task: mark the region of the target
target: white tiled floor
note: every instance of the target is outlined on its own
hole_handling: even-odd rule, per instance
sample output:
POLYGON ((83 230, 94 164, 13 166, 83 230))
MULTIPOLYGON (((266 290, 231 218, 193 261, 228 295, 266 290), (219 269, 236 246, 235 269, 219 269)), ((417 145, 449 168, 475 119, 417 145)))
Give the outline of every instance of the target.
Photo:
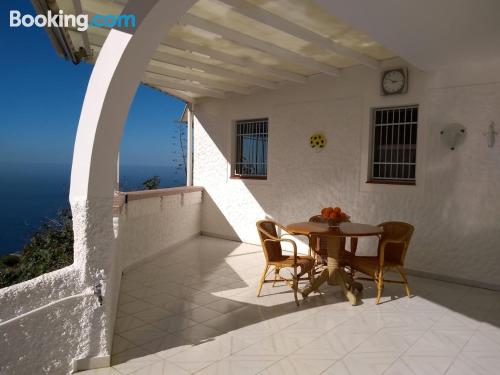
POLYGON ((296 307, 289 287, 264 285, 262 298, 255 297, 257 281, 262 271, 264 260, 260 247, 206 237, 199 237, 125 274, 123 278, 113 347, 112 368, 90 371, 83 374, 133 374, 304 374, 365 375, 376 374, 399 375, 465 375, 500 374, 500 293, 413 277, 409 280, 415 296, 411 299, 405 298, 401 285, 389 285, 385 291, 382 305, 374 306, 373 285, 365 282, 364 304, 352 307, 343 299, 338 287, 326 286, 321 295, 313 295, 296 307))

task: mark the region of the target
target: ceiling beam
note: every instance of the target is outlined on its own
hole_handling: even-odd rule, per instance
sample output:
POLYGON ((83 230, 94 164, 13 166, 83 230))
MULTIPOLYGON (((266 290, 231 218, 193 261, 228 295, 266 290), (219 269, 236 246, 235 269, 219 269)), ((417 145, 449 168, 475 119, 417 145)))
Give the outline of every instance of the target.
POLYGON ((375 69, 379 69, 380 64, 377 60, 346 47, 332 40, 302 27, 294 23, 265 10, 259 7, 245 1, 235 0, 216 0, 230 6, 234 11, 247 17, 260 22, 281 31, 318 46, 330 52, 344 56, 356 61, 359 63, 375 69))
MULTIPOLYGON (((165 89, 166 88, 174 90, 188 94, 190 93, 199 97, 209 97, 224 98, 225 96, 224 94, 215 90, 210 89, 200 86, 196 86, 188 81, 184 82, 176 82, 179 81, 172 77, 165 76, 155 78, 149 77, 145 77, 140 81, 147 86, 159 89, 161 88, 165 89)), ((98 45, 91 43, 91 47, 95 49, 99 52, 103 45, 98 45)), ((183 100, 190 102, 193 100, 188 100, 186 96, 171 94, 177 96, 183 100)), ((147 70, 144 75, 148 74, 147 70)), ((165 91, 164 89, 159 91, 165 91)), ((148 73, 151 74, 156 74, 154 73, 148 73)))
POLYGON ((164 87, 169 87, 175 89, 193 93, 201 96, 210 97, 223 98, 225 97, 224 93, 219 91, 207 88, 200 85, 197 85, 188 81, 164 76, 165 77, 159 77, 153 74, 145 72, 143 79, 144 82, 157 86, 164 87))
POLYGON ((202 71, 208 73, 237 80, 269 89, 276 89, 279 87, 276 83, 248 75, 249 74, 240 73, 214 65, 207 64, 186 58, 172 55, 164 52, 157 51, 153 54, 153 58, 157 60, 191 69, 197 69, 202 71))
MULTIPOLYGON (((279 87, 276 83, 262 79, 246 74, 240 73, 214 65, 207 64, 186 58, 172 55, 168 53, 161 51, 162 44, 160 44, 157 51, 153 55, 151 60, 173 65, 175 65, 189 69, 194 69, 224 78, 229 78, 249 84, 270 89, 276 89, 279 87)), ((106 39, 107 38, 97 33, 91 33, 90 38, 92 45, 100 49, 106 39)))
POLYGON ((177 98, 188 103, 193 103, 196 101, 196 97, 191 95, 187 92, 173 89, 170 89, 162 88, 148 84, 144 82, 142 82, 142 84, 153 89, 165 94, 176 97, 177 98))
POLYGON ((252 47, 258 50, 266 52, 271 55, 296 64, 300 65, 309 69, 318 71, 333 76, 339 76, 339 70, 333 66, 315 61, 315 60, 267 42, 253 38, 247 35, 206 20, 190 14, 189 13, 184 15, 181 19, 183 23, 193 26, 198 28, 221 36, 236 43, 252 47))
POLYGON ((158 84, 157 82, 146 79, 143 82, 154 87, 157 87, 161 89, 170 89, 184 92, 189 95, 190 94, 197 97, 210 97, 219 99, 223 99, 225 95, 219 95, 202 92, 192 89, 189 87, 179 83, 170 82, 166 82, 162 84, 158 84))
POLYGON ((175 48, 182 49, 187 51, 201 53, 211 57, 220 61, 249 68, 258 72, 275 76, 276 77, 290 81, 300 83, 304 83, 307 81, 306 77, 299 74, 293 73, 283 69, 279 69, 271 66, 258 63, 246 58, 244 58, 232 55, 210 48, 174 38, 168 38, 165 42, 165 44, 175 48))
MULTIPOLYGON (((201 83, 207 88, 231 92, 246 95, 250 94, 250 90, 245 87, 234 85, 228 83, 202 77, 195 75, 191 73, 178 70, 171 69, 168 64, 154 60, 152 60, 148 66, 147 72, 153 74, 157 75, 160 77, 172 77, 184 79, 201 83)), ((197 73, 192 71, 190 72, 197 73)))

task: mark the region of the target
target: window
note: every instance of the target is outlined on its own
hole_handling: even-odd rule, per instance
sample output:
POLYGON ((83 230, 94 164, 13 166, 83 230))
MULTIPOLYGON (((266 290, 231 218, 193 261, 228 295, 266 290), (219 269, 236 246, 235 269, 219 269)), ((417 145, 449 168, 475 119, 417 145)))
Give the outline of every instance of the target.
POLYGON ((232 173, 233 177, 267 179, 267 153, 268 131, 268 119, 253 119, 251 120, 242 120, 236 122, 236 155, 232 173))
POLYGON ((418 106, 406 106, 404 107, 378 108, 374 109, 372 119, 373 123, 372 136, 372 160, 371 173, 369 182, 410 184, 415 184, 416 170, 416 146, 417 138, 418 106))

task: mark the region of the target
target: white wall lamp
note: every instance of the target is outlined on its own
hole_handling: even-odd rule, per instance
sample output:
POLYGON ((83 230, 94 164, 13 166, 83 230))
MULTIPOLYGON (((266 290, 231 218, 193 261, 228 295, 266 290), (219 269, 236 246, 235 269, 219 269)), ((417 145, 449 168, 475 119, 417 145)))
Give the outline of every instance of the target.
POLYGON ((455 148, 463 143, 466 135, 466 130, 464 126, 457 123, 453 123, 448 125, 440 132, 441 138, 443 144, 450 148, 450 150, 455 150, 455 148))
POLYGON ((489 148, 490 148, 494 147, 496 136, 498 133, 499 132, 495 131, 495 123, 492 121, 489 126, 489 129, 486 133, 482 133, 487 137, 487 143, 489 148))

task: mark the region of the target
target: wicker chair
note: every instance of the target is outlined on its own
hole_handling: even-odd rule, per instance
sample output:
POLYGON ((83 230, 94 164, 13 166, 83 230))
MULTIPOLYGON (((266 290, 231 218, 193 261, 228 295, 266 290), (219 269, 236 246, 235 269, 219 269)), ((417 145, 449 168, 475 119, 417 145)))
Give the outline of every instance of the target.
POLYGON ((265 269, 260 280, 256 296, 260 296, 261 290, 264 283, 273 282, 273 286, 277 281, 284 281, 293 289, 295 302, 299 306, 298 295, 298 283, 304 274, 308 274, 307 280, 311 280, 312 276, 312 270, 314 266, 314 259, 310 256, 298 256, 296 243, 291 239, 283 238, 277 234, 277 227, 286 232, 286 230, 282 225, 270 220, 263 220, 256 223, 266 261, 265 269), (293 249, 293 255, 284 255, 281 245, 283 241, 291 244, 293 249), (282 268, 293 268, 292 279, 283 278, 279 273, 282 268), (270 267, 274 267, 274 280, 266 280, 270 267), (300 266, 300 272, 296 271, 300 266))
POLYGON ((415 228, 410 224, 402 222, 385 222, 378 225, 384 229, 384 231, 380 238, 377 250, 377 256, 358 256, 352 255, 348 257, 348 263, 353 271, 358 271, 372 277, 367 280, 373 280, 377 286, 377 292, 376 305, 380 302, 381 295, 383 290, 384 282, 404 284, 407 295, 410 298, 411 294, 406 274, 404 270, 404 261, 411 238, 415 228), (397 270, 401 276, 402 281, 384 279, 384 274, 389 270, 397 270))

